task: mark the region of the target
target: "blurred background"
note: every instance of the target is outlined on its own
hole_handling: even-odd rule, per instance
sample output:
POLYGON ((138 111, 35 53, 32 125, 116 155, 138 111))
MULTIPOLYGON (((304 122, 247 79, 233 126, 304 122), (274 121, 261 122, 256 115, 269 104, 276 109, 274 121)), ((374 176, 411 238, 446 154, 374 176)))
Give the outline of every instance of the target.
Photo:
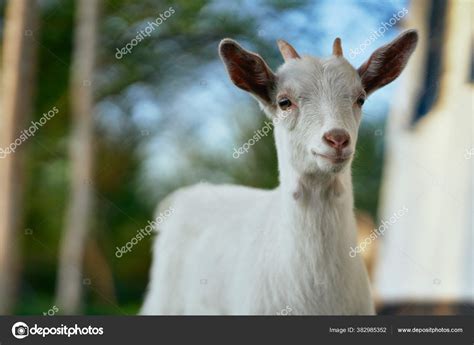
POLYGON ((378 314, 474 314, 473 189, 474 146, 472 140, 474 62, 472 21, 474 8, 472 0, 411 0, 381 1, 330 0, 308 1, 140 0, 12 0, 0 2, 0 314, 136 314, 142 302, 150 265, 152 236, 143 236, 128 253, 116 253, 153 219, 157 203, 174 189, 199 182, 232 183, 269 189, 278 186, 276 153, 272 135, 263 138, 238 158, 233 157, 234 149, 241 147, 266 120, 253 99, 232 85, 217 54, 218 41, 230 36, 264 57, 273 69, 283 62, 274 40, 284 38, 301 53, 329 57, 333 38, 341 36, 345 57, 357 68, 378 47, 387 43, 408 27, 419 29, 420 42, 402 77, 367 99, 353 169, 356 210, 361 248, 370 272, 378 314), (368 242, 371 233, 384 226, 383 234, 368 242))

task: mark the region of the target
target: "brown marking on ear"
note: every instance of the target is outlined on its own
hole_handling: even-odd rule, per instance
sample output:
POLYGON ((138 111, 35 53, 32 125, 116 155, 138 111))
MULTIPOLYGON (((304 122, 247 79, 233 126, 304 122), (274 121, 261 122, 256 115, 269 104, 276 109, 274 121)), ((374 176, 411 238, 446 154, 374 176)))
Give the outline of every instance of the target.
POLYGON ((333 45, 333 55, 337 57, 341 57, 343 56, 343 52, 341 43, 341 39, 338 37, 334 40, 333 45))
POLYGON ((283 40, 279 39, 280 40, 277 40, 278 47, 285 61, 287 61, 293 59, 299 59, 300 57, 299 55, 293 47, 287 42, 283 40))
POLYGON ((416 30, 408 30, 400 35, 390 43, 379 48, 373 52, 369 59, 358 68, 358 72, 367 95, 378 89, 388 84, 394 80, 401 74, 416 46, 418 39, 418 35, 416 30))
POLYGON ((271 103, 270 93, 275 83, 275 76, 264 60, 257 54, 248 51, 243 48, 236 42, 230 39, 223 39, 219 46, 219 52, 231 79, 236 86, 244 90, 252 93, 266 103, 271 103))

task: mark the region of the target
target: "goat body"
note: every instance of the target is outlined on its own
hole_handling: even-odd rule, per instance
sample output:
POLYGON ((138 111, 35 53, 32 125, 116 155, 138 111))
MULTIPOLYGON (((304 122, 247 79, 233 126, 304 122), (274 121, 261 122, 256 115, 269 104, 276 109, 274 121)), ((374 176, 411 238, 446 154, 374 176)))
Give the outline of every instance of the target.
MULTIPOLYGON (((142 314, 275 314, 289 306, 294 314, 372 314, 373 310, 365 268, 360 257, 352 258, 348 255, 350 246, 355 246, 355 223, 349 189, 342 195, 338 195, 331 190, 331 186, 322 186, 312 194, 299 201, 289 197, 280 188, 270 191, 234 186, 219 186, 200 184, 174 192, 167 200, 174 209, 173 215, 165 222, 155 243, 154 252, 158 254, 151 271, 151 283, 148 296, 142 310, 142 314)), ((347 178, 347 188, 351 187, 347 178)))

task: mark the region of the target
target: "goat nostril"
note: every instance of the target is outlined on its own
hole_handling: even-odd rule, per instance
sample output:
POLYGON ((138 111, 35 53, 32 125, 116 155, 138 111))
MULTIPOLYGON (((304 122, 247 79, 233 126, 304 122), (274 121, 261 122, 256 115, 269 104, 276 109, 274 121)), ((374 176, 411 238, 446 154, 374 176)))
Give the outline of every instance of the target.
POLYGON ((345 148, 349 143, 349 137, 347 136, 343 136, 345 137, 340 138, 339 142, 342 148, 345 148))
POLYGON ((338 149, 344 148, 348 146, 350 141, 350 137, 346 130, 339 129, 335 129, 325 133, 323 137, 324 141, 331 147, 338 149))

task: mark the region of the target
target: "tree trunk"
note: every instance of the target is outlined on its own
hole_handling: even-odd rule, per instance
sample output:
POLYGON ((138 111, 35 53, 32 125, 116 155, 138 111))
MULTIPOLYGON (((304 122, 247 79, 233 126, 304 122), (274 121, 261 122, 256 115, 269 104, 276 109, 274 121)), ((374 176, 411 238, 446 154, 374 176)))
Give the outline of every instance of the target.
POLYGON ((77 5, 75 43, 71 74, 71 100, 73 121, 70 147, 71 165, 70 175, 71 179, 70 196, 65 222, 65 227, 60 249, 59 268, 57 282, 57 303, 62 314, 75 314, 79 312, 81 302, 83 282, 83 264, 85 248, 91 224, 93 200, 92 192, 93 184, 93 135, 94 129, 92 111, 93 113, 93 77, 96 52, 96 45, 99 5, 98 0, 78 0, 77 5))
POLYGON ((4 150, 19 138, 22 130, 28 127, 26 123, 30 117, 33 104, 33 90, 37 49, 34 36, 38 37, 38 10, 36 0, 11 0, 7 5, 3 50, 3 59, 2 100, 0 116, 0 166, 0 314, 6 314, 11 313, 17 288, 18 264, 17 242, 22 234, 21 227, 23 183, 22 142, 17 141, 15 152, 8 153, 4 150))

